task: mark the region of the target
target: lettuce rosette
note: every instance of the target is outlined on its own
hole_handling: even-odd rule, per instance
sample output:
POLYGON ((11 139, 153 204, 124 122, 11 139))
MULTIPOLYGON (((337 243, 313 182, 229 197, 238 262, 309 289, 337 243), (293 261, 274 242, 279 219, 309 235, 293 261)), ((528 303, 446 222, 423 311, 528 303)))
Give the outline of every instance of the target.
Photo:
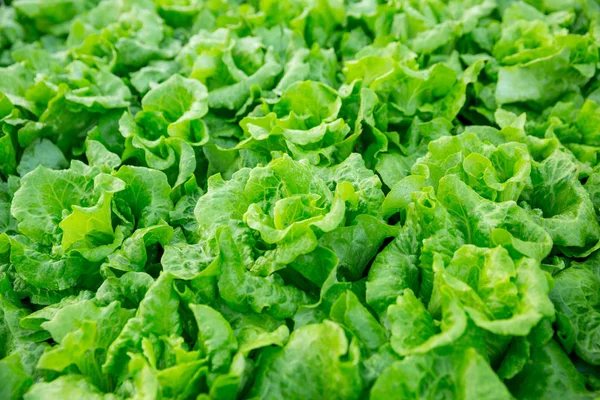
MULTIPOLYGON (((297 275, 298 280, 320 287, 334 266, 338 265, 348 277, 360 276, 374 252, 386 237, 392 236, 396 231, 382 220, 378 205, 384 200, 379 179, 366 169, 359 155, 354 154, 332 169, 315 167, 305 162, 297 162, 286 156, 274 160, 266 166, 240 170, 230 181, 224 181, 219 175, 210 178, 207 193, 199 199, 195 211, 200 240, 212 247, 218 236, 232 237, 237 250, 227 247, 228 251, 235 251, 238 265, 242 272, 247 269, 255 275, 273 278, 278 271, 292 276, 297 275), (328 258, 327 264, 318 269, 310 268, 310 259, 324 255, 328 258), (229 232, 218 235, 214 227, 221 224, 229 225, 229 232), (376 233, 375 237, 369 238, 372 233, 376 233)), ((234 286, 226 293, 239 290, 234 286)))
MULTIPOLYGON (((573 255, 584 256, 597 249, 600 232, 592 201, 578 178, 578 161, 553 138, 539 139, 524 135, 525 118, 502 114, 496 116, 508 123, 500 130, 472 126, 458 136, 443 137, 428 144, 429 152, 412 166, 412 173, 393 187, 383 206, 384 214, 397 216, 404 223, 400 235, 377 256, 369 272, 366 293, 367 301, 391 327, 391 347, 401 356, 415 355, 389 367, 390 371, 381 376, 373 390, 390 390, 391 385, 407 393, 416 389, 409 384, 395 384, 390 380, 416 362, 431 368, 441 368, 428 363, 448 351, 467 351, 473 358, 469 365, 479 365, 487 359, 502 378, 528 379, 527 363, 535 363, 535 352, 552 350, 556 345, 548 331, 551 322, 555 320, 555 307, 548 297, 554 284, 550 274, 554 272, 551 257, 573 255)), ((561 358, 560 364, 569 369, 569 362, 561 358)))
POLYGON ((82 142, 75 145, 75 141, 83 141, 89 132, 101 125, 103 120, 128 107, 132 99, 132 94, 129 88, 116 76, 107 71, 99 71, 91 68, 79 61, 69 62, 39 46, 29 45, 14 51, 12 55, 20 63, 2 69, 2 78, 0 78, 0 90, 2 99, 1 124, 3 133, 1 138, 3 165, 0 170, 4 175, 15 174, 24 175, 40 164, 53 168, 64 168, 68 166, 67 158, 85 152, 85 147, 82 142))
POLYGON ((184 73, 206 85, 209 91, 208 103, 212 109, 221 109, 233 111, 244 110, 260 97, 262 91, 270 89, 275 85, 276 79, 283 69, 273 47, 265 44, 261 38, 252 36, 238 37, 227 29, 221 28, 213 32, 203 31, 192 37, 188 43, 178 55, 177 60, 181 65, 184 73))
POLYGON ((150 62, 157 60, 172 59, 180 49, 180 42, 174 38, 172 29, 166 25, 156 12, 152 1, 139 1, 116 0, 103 2, 73 22, 66 42, 74 57, 91 66, 96 66, 122 73, 132 70, 136 71, 150 62))
POLYGON ((207 92, 205 86, 198 81, 185 78, 179 75, 175 75, 149 91, 143 98, 141 104, 142 109, 134 116, 129 112, 125 112, 119 120, 119 130, 125 142, 122 156, 124 160, 134 159, 146 166, 166 173, 172 186, 177 187, 190 180, 197 167, 196 158, 197 148, 208 141, 208 128, 202 119, 208 111, 207 102, 207 92), (165 96, 178 100, 173 102, 164 102, 165 96))

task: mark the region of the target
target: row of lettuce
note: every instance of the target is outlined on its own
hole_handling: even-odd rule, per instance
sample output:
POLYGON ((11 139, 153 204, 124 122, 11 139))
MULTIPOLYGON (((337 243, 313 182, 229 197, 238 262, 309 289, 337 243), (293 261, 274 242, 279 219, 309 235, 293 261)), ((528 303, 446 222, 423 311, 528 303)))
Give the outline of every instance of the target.
POLYGON ((597 77, 600 7, 593 1, 364 1, 344 3, 335 0, 250 2, 149 0, 16 0, 0 10, 0 99, 0 380, 0 397, 13 399, 196 399, 274 398, 381 399, 445 397, 481 399, 596 398, 600 393, 600 307, 600 170, 596 170, 600 145, 600 91, 597 77))

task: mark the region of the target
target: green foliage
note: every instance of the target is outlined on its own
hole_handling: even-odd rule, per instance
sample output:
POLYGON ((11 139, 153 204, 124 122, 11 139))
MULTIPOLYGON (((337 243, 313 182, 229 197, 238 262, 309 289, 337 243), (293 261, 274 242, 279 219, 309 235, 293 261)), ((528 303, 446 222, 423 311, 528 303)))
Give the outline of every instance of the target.
POLYGON ((0 4, 0 400, 104 399, 193 400, 274 399, 597 399, 600 393, 600 7, 595 0, 11 0, 0 4))

